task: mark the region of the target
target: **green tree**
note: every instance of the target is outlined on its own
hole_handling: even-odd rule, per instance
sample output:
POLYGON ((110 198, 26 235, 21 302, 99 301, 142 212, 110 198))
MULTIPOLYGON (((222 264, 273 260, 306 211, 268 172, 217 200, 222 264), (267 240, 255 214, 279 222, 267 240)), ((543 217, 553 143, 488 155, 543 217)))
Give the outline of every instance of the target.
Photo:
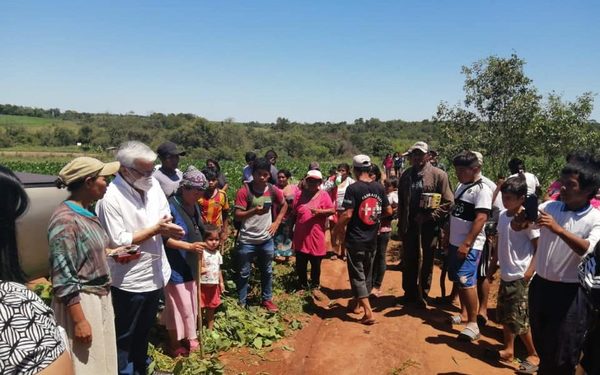
POLYGON ((554 177, 564 160, 566 153, 584 145, 593 145, 592 141, 598 137, 598 131, 590 131, 589 119, 593 106, 593 96, 586 92, 573 103, 563 102, 559 96, 551 93, 543 104, 542 97, 524 72, 525 61, 513 54, 508 58, 493 56, 476 62, 469 67, 463 67, 462 71, 465 76, 464 90, 465 94, 464 105, 451 107, 443 102, 439 105, 434 119, 440 130, 442 137, 440 147, 445 155, 451 156, 464 149, 479 151, 485 155, 485 173, 490 176, 506 173, 508 159, 514 157, 522 157, 545 182, 554 177))

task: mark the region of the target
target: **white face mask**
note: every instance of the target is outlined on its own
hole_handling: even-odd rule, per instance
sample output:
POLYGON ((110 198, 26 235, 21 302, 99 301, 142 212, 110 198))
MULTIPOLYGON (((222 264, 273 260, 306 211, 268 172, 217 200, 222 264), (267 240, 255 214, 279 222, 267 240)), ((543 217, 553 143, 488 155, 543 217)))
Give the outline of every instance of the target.
POLYGON ((123 175, 124 179, 131 185, 135 188, 142 191, 147 192, 152 186, 152 178, 151 176, 147 177, 141 177, 140 179, 136 179, 128 169, 127 170, 127 176, 123 175))
POLYGON ((137 189, 141 190, 146 192, 149 191, 152 186, 152 177, 143 177, 133 182, 133 186, 137 189))

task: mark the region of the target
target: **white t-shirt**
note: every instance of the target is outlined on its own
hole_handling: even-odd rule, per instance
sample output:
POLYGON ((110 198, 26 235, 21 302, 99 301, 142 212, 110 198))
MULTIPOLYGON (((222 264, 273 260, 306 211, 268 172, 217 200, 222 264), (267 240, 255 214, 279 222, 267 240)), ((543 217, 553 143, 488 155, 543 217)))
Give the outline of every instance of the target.
MULTIPOLYGON (((541 227, 536 260, 536 273, 544 279, 557 282, 578 283, 578 271, 577 267, 582 257, 573 251, 562 239, 547 228, 541 227)), ((563 202, 559 201, 547 201, 538 207, 543 211, 551 215, 558 225, 581 238, 588 240, 590 244, 587 251, 591 252, 600 238, 600 210, 596 210, 590 205, 586 208, 577 212, 567 210, 563 202)))
POLYGON ((498 257, 500 268, 501 279, 508 282, 517 280, 523 278, 525 272, 529 266, 535 250, 531 240, 540 237, 540 231, 531 224, 528 228, 518 231, 514 231, 511 227, 512 217, 508 216, 506 209, 500 212, 497 229, 498 231, 498 257))
POLYGON ((157 167, 154 172, 153 175, 158 181, 162 190, 167 197, 171 196, 172 194, 176 192, 178 188, 183 177, 183 173, 178 169, 175 170, 176 174, 171 177, 166 175, 160 170, 160 166, 157 167))
MULTIPOLYGON (((537 189, 540 185, 538 178, 533 174, 528 172, 524 172, 523 174, 524 174, 527 186, 527 195, 530 195, 535 194, 537 189)), ((514 177, 516 177, 520 174, 516 174, 510 175, 509 178, 514 177)))
MULTIPOLYGON (((157 180, 153 178, 150 190, 146 193, 144 198, 125 181, 121 176, 117 175, 114 181, 108 186, 106 194, 96 205, 98 216, 109 237, 111 248, 132 244, 134 232, 154 225, 165 216, 171 216, 168 202, 157 180)), ((140 244, 141 255, 139 259, 123 264, 116 263, 112 258, 108 258, 112 282, 112 286, 130 292, 147 292, 156 290, 165 286, 171 275, 171 269, 164 250, 162 236, 155 235, 140 244)))
MULTIPOLYGON (((476 214, 476 210, 486 209, 491 212, 492 204, 492 191, 485 183, 478 183, 474 185, 470 184, 465 185, 461 184, 457 187, 455 194, 455 203, 450 218, 450 237, 449 241, 451 245, 459 247, 464 241, 472 227, 476 214), (461 195, 464 189, 468 189, 461 195), (456 198, 460 196, 460 200, 456 198)), ((482 250, 485 242, 485 235, 483 227, 474 242, 472 248, 478 250, 482 250)))
POLYGON ((340 211, 344 211, 343 204, 344 198, 347 187, 356 181, 352 177, 347 177, 344 181, 337 186, 336 206, 336 210, 340 211))
POLYGON ((220 267, 223 263, 222 256, 218 250, 213 252, 206 250, 203 253, 203 261, 202 268, 201 280, 201 284, 210 284, 212 285, 220 283, 220 267))
POLYGON ((399 191, 395 190, 387 194, 388 201, 390 205, 390 206, 396 204, 394 205, 398 205, 399 201, 398 200, 398 192, 399 191))

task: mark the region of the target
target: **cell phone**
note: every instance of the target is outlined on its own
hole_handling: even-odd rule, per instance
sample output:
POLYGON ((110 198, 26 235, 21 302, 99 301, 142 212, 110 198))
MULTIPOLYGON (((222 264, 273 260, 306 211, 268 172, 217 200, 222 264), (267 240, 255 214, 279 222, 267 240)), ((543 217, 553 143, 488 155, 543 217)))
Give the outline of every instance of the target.
POLYGON ((266 201, 265 203, 264 201, 263 208, 268 209, 270 209, 272 204, 272 202, 268 201, 266 201))
POLYGON ((528 221, 532 221, 533 222, 537 220, 538 216, 538 199, 536 195, 532 194, 527 196, 524 203, 525 213, 525 217, 528 221))

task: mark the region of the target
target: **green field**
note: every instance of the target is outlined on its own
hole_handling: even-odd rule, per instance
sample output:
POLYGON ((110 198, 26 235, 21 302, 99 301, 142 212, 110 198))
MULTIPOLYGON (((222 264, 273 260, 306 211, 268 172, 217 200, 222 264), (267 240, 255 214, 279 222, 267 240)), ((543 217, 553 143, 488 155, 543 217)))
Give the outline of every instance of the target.
POLYGON ((60 119, 44 118, 26 116, 6 115, 0 115, 0 126, 20 126, 24 127, 28 130, 36 131, 42 128, 53 126, 53 125, 68 128, 72 130, 75 130, 79 128, 79 126, 76 122, 72 121, 64 120, 60 119))

